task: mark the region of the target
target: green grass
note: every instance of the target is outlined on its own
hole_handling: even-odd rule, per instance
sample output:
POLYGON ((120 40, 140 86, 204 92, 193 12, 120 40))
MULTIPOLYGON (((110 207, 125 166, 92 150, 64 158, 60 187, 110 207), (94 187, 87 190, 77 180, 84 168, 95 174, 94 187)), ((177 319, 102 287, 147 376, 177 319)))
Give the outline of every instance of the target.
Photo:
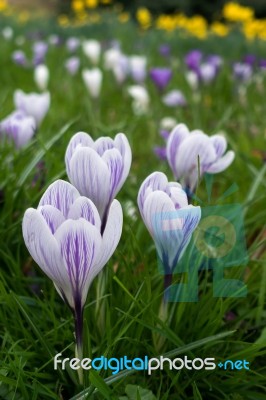
MULTIPOLYGON (((24 150, 16 151, 10 146, 0 143, 0 186, 4 197, 0 205, 0 330, 1 338, 0 397, 7 400, 46 399, 153 399, 168 400, 199 399, 263 400, 265 396, 266 313, 265 308, 266 285, 265 258, 265 165, 254 151, 265 150, 266 115, 265 110, 265 77, 260 91, 253 82, 248 86, 246 100, 242 103, 236 95, 230 72, 230 63, 249 51, 261 55, 262 43, 247 43, 236 33, 230 38, 215 40, 211 38, 203 42, 173 34, 168 36, 152 32, 140 35, 132 25, 128 28, 105 24, 104 29, 97 28, 92 35, 103 39, 119 38, 125 53, 145 53, 149 58, 149 65, 166 65, 166 61, 158 55, 157 47, 162 41, 171 43, 173 54, 171 62, 175 72, 170 88, 180 88, 188 99, 188 106, 184 109, 167 109, 161 102, 151 82, 147 78, 147 87, 151 96, 151 106, 148 115, 137 117, 133 114, 130 99, 125 90, 130 81, 120 88, 114 82, 111 73, 105 72, 102 94, 97 105, 91 102, 80 75, 72 78, 65 73, 62 62, 68 57, 64 47, 50 49, 47 58, 50 75, 51 107, 34 140, 24 150), (217 361, 229 359, 247 359, 250 363, 250 371, 198 370, 156 371, 150 376, 141 371, 123 371, 114 376, 108 371, 85 373, 84 385, 79 386, 77 373, 70 369, 53 371, 53 356, 60 351, 66 357, 74 357, 74 322, 71 314, 56 292, 52 283, 31 260, 23 241, 21 227, 22 216, 28 207, 36 207, 42 194, 49 184, 59 178, 66 179, 64 156, 67 144, 74 133, 84 130, 95 138, 125 132, 132 146, 133 160, 130 174, 118 197, 124 209, 124 222, 122 238, 116 252, 90 289, 85 310, 85 356, 96 357, 103 355, 109 357, 157 357, 162 354, 174 358, 178 356, 201 357, 215 357, 217 361), (129 199, 135 207, 139 187, 146 176, 156 170, 165 172, 169 179, 174 179, 169 167, 154 156, 152 146, 162 143, 158 132, 160 119, 170 115, 187 124, 190 129, 199 128, 210 134, 222 130, 226 132, 229 145, 236 153, 236 160, 225 172, 215 176, 210 203, 214 204, 234 183, 239 188, 218 204, 241 204, 245 218, 245 230, 249 259, 248 264, 226 269, 226 279, 243 278, 248 290, 247 297, 213 298, 212 271, 200 271, 199 276, 199 302, 169 304, 169 316, 165 322, 158 316, 163 292, 163 278, 158 269, 155 246, 136 209, 136 220, 126 211, 129 199), (225 57, 225 67, 215 83, 201 89, 201 102, 193 102, 191 91, 184 79, 182 58, 186 51, 200 46, 208 53, 217 52, 225 57), (33 184, 37 171, 36 166, 41 159, 45 164, 45 173, 33 184), (228 312, 235 313, 235 319, 229 320, 225 318, 228 312)), ((16 44, 0 40, 1 61, 0 120, 13 110, 12 98, 14 90, 35 91, 32 70, 13 65, 10 58, 16 44)), ((205 206, 209 203, 205 184, 202 180, 197 194, 205 206)), ((187 278, 185 274, 175 276, 175 282, 185 282, 187 278)), ((57 29, 52 24, 43 27, 46 34, 57 29)), ((92 28, 85 28, 76 34, 92 34, 92 28)), ((83 68, 90 64, 80 52, 83 68)), ((30 42, 22 46, 30 54, 30 42)), ((73 32, 66 30, 61 34, 68 35, 73 32)))

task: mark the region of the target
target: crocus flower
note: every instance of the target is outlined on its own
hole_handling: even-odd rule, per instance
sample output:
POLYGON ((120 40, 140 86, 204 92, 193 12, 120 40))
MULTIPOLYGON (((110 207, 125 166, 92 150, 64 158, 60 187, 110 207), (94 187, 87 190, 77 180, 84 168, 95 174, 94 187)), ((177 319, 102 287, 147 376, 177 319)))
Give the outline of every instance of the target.
POLYGON ((128 91, 129 95, 133 98, 133 109, 136 115, 139 115, 144 114, 148 111, 150 99, 147 90, 143 86, 137 85, 133 85, 129 87, 128 86, 128 91))
POLYGON ((24 241, 29 252, 34 260, 48 277, 52 280, 58 292, 62 298, 71 309, 75 318, 76 338, 78 349, 82 349, 82 335, 83 309, 91 283, 111 257, 118 244, 122 229, 122 211, 120 203, 116 200, 111 203, 104 231, 101 233, 101 220, 98 212, 93 202, 89 199, 80 195, 77 189, 67 182, 61 180, 57 180, 47 188, 41 199, 37 209, 30 208, 24 213, 22 228, 24 241))
POLYGON ((77 72, 80 66, 80 59, 77 57, 73 56, 73 57, 68 58, 64 64, 66 69, 70 75, 75 75, 77 72))
POLYGON ((196 91, 198 88, 199 81, 198 74, 196 72, 192 71, 187 71, 185 74, 185 78, 187 82, 193 91, 196 91))
POLYGON ((247 82, 249 81, 251 77, 253 72, 252 67, 248 64, 238 62, 233 64, 233 72, 234 78, 240 81, 241 82, 247 82))
POLYGON ((10 26, 6 26, 4 29, 3 27, 2 34, 5 40, 11 40, 13 36, 14 32, 12 28, 10 26))
POLYGON ((130 169, 132 156, 130 146, 125 135, 121 133, 117 134, 114 139, 107 137, 101 137, 94 142, 90 135, 84 132, 78 132, 73 136, 68 145, 65 157, 66 169, 69 180, 79 191, 82 195, 86 196, 92 200, 97 208, 104 228, 109 208, 114 198, 121 188, 127 177, 130 169))
POLYGON ((210 55, 206 58, 207 63, 214 65, 212 66, 215 66, 216 70, 218 71, 223 64, 223 58, 222 60, 221 56, 214 54, 210 55))
POLYGON ((196 228, 201 218, 201 208, 189 205, 186 193, 182 188, 180 184, 176 182, 168 182, 167 177, 162 172, 154 172, 145 179, 139 190, 137 202, 143 220, 155 243, 160 261, 164 269, 165 279, 165 290, 171 283, 172 275, 190 240, 193 232, 196 228))
POLYGON ((189 70, 197 71, 198 68, 201 62, 203 56, 201 51, 197 50, 191 50, 185 57, 185 63, 189 70))
POLYGON ((170 81, 172 77, 172 70, 169 68, 152 68, 150 71, 150 76, 152 80, 159 90, 162 91, 164 90, 170 81))
POLYGON ((28 115, 33 117, 35 120, 38 127, 43 120, 49 109, 50 105, 50 93, 46 92, 41 94, 33 93, 26 94, 21 90, 16 90, 14 94, 14 102, 16 109, 21 111, 28 115))
POLYGON ((5 118, 0 124, 0 136, 5 137, 12 140, 17 148, 24 147, 32 138, 35 132, 36 128, 36 123, 33 117, 27 116, 24 112, 20 111, 15 111, 5 118))
POLYGON ((146 73, 147 73, 146 69, 147 63, 147 58, 143 56, 139 56, 135 55, 130 57, 129 58, 129 67, 131 76, 134 81, 138 83, 143 83, 146 77, 146 73))
POLYGON ((49 70, 47 66, 43 64, 40 64, 36 66, 34 70, 34 80, 38 88, 38 89, 43 91, 47 89, 49 78, 49 70))
POLYGON ((48 39, 50 45, 51 44, 53 46, 60 46, 58 45, 62 44, 62 39, 60 38, 61 37, 55 34, 51 34, 48 39))
POLYGON ((25 54, 22 50, 17 50, 12 53, 12 59, 17 65, 26 66, 27 62, 27 60, 25 54))
POLYGON ((215 174, 223 171, 231 164, 236 154, 232 151, 225 152, 227 147, 227 143, 224 136, 217 134, 210 137, 199 130, 189 131, 186 125, 182 124, 178 124, 172 131, 167 142, 167 159, 176 179, 181 181, 189 193, 193 193, 198 180, 198 176, 202 176, 204 173, 215 174))
POLYGON ((212 82, 215 78, 217 74, 217 69, 215 65, 211 63, 205 62, 198 67, 198 75, 200 80, 204 83, 208 84, 212 82))
POLYGON ((71 37, 67 39, 66 44, 67 50, 71 53, 75 52, 78 48, 80 45, 80 40, 78 38, 74 37, 71 37))
POLYGON ((167 58, 168 57, 170 56, 171 50, 170 46, 168 44, 164 44, 159 47, 159 52, 161 56, 162 54, 162 56, 167 58))
POLYGON ((107 70, 111 70, 116 66, 119 61, 121 54, 121 53, 120 49, 116 48, 110 48, 105 51, 103 57, 104 64, 104 68, 107 70))
POLYGON ((164 104, 168 106, 168 107, 172 107, 181 106, 181 107, 186 106, 187 103, 185 97, 181 91, 179 90, 172 90, 165 95, 162 100, 164 104))
POLYGON ((98 68, 94 68, 92 69, 85 69, 82 71, 82 75, 84 83, 92 98, 98 98, 101 90, 102 84, 102 77, 103 79, 102 71, 98 68))
POLYGON ((44 63, 45 57, 48 50, 48 44, 42 41, 37 41, 39 42, 35 42, 33 46, 33 63, 35 66, 44 63))
POLYGON ((99 41, 95 40, 84 40, 82 44, 82 48, 84 53, 93 64, 98 64, 101 52, 101 45, 99 41))
MULTIPOLYGON (((160 130, 159 132, 161 137, 164 139, 165 143, 166 143, 170 134, 170 131, 177 125, 177 121, 174 118, 170 117, 164 117, 160 122, 160 130)), ((166 145, 164 146, 156 146, 152 149, 158 158, 164 161, 167 160, 166 149, 166 145)))
POLYGON ((121 53, 119 58, 117 61, 116 65, 113 66, 112 70, 117 83, 120 84, 121 84, 124 82, 128 75, 129 67, 128 57, 124 55, 121 53))

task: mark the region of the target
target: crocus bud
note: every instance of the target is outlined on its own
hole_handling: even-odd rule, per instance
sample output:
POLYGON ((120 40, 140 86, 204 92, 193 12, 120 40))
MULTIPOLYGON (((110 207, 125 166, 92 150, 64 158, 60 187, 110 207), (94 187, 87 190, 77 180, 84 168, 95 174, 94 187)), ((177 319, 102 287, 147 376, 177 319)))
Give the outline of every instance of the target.
POLYGON ((98 98, 101 90, 102 84, 102 77, 103 79, 102 71, 98 68, 95 68, 91 69, 85 69, 82 71, 82 75, 84 83, 90 94, 92 98, 98 98))
POLYGON ((43 64, 39 64, 41 65, 36 66, 34 70, 34 80, 38 88, 38 89, 43 91, 47 89, 49 78, 49 71, 47 66, 43 64))
POLYGON ((185 73, 185 77, 187 82, 193 91, 197 90, 198 86, 198 75, 193 71, 189 71, 185 73))
POLYGON ((119 61, 121 54, 121 53, 120 49, 116 48, 110 48, 104 52, 103 58, 104 62, 104 68, 107 70, 111 70, 116 66, 119 61))
POLYGON ((98 211, 91 200, 80 195, 78 191, 71 184, 61 180, 57 181, 50 185, 43 195, 37 209, 30 208, 25 212, 22 225, 23 237, 27 248, 34 260, 48 277, 52 280, 59 294, 72 310, 75 317, 77 347, 82 348, 82 315, 89 288, 94 279, 111 257, 119 242, 122 230, 122 209, 120 203, 116 200, 111 202, 104 231, 101 233, 101 221, 98 211))
POLYGON ((134 81, 138 83, 143 83, 146 77, 147 72, 146 70, 147 62, 147 58, 144 56, 140 56, 134 55, 129 58, 129 67, 131 76, 134 81))
POLYGON ((33 93, 26 94, 21 90, 16 90, 14 94, 14 102, 16 109, 21 111, 28 115, 28 116, 32 116, 35 120, 37 126, 39 126, 47 113, 49 109, 50 105, 50 93, 46 92, 41 94, 33 93))
POLYGON ((136 115, 139 115, 144 114, 148 111, 149 107, 149 104, 150 100, 149 95, 147 91, 143 86, 137 85, 133 85, 129 87, 128 86, 128 91, 129 95, 133 98, 133 109, 136 115))
POLYGON ((137 200, 139 209, 143 220, 155 243, 161 265, 163 266, 165 275, 165 288, 167 288, 171 282, 171 277, 189 242, 193 232, 196 228, 201 218, 201 208, 189 205, 186 193, 182 188, 180 184, 175 182, 168 182, 167 177, 162 172, 154 172, 146 178, 140 187, 137 200))
POLYGON ((44 62, 45 57, 48 50, 48 44, 42 41, 37 41, 39 42, 35 42, 33 46, 33 64, 36 65, 43 64, 44 62))
POLYGON ((111 203, 121 188, 127 177, 130 169, 132 156, 130 146, 126 137, 123 133, 117 134, 114 139, 107 137, 101 137, 94 142, 90 135, 84 132, 78 132, 73 136, 68 145, 65 157, 66 169, 69 180, 79 191, 82 195, 86 196, 92 200, 97 208, 103 223, 105 225, 106 216, 111 203))
POLYGON ((12 140, 17 148, 24 147, 32 138, 35 132, 36 128, 36 123, 33 117, 27 116, 24 112, 20 111, 15 111, 5 118, 0 124, 0 136, 12 140))
POLYGON ((93 64, 98 64, 101 52, 101 45, 99 41, 95 40, 84 40, 82 44, 82 48, 84 53, 93 64))
POLYGON ((64 64, 66 69, 70 75, 75 75, 77 72, 80 66, 80 59, 77 57, 73 57, 75 56, 68 58, 64 64))
POLYGON ((162 100, 165 105, 169 107, 174 107, 179 106, 181 107, 186 106, 187 103, 185 97, 181 91, 179 90, 172 90, 165 95, 162 100))
POLYGON ((160 91, 164 90, 170 81, 172 77, 172 70, 169 68, 152 68, 150 71, 150 76, 152 80, 157 87, 160 91))
POLYGON ((176 179, 181 181, 183 185, 189 192, 193 192, 197 184, 199 175, 200 177, 205 173, 214 174, 223 171, 231 164, 236 154, 232 151, 225 152, 227 147, 227 143, 224 136, 218 134, 210 137, 199 130, 189 131, 186 125, 182 124, 178 124, 172 131, 167 142, 167 159, 176 179))
POLYGON ((71 53, 75 52, 78 48, 80 45, 80 40, 78 38, 74 37, 71 37, 67 39, 66 44, 67 50, 71 53))
POLYGON ((200 65, 198 71, 199 77, 202 82, 208 84, 212 82, 215 78, 217 74, 217 70, 216 66, 210 63, 205 62, 200 65))
POLYGON ((17 65, 26 66, 27 62, 27 60, 25 54, 22 50, 17 50, 12 53, 12 59, 17 65))

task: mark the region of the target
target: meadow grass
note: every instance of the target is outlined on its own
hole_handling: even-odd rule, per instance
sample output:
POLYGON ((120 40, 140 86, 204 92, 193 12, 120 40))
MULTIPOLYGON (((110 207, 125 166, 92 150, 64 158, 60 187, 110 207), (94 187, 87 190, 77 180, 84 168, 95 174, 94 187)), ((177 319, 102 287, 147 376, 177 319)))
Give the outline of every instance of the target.
MULTIPOLYGON (((110 72, 105 72, 102 92, 98 102, 91 101, 79 74, 73 78, 65 73, 63 62, 68 57, 64 47, 50 47, 47 58, 50 75, 51 108, 32 142, 20 151, 5 143, 0 143, 0 186, 1 190, 0 217, 0 295, 1 303, 0 314, 1 338, 0 397, 4 399, 122 399, 165 400, 200 399, 265 400, 266 313, 265 308, 266 284, 265 259, 265 165, 258 151, 265 150, 266 123, 265 94, 266 75, 260 87, 254 81, 248 86, 246 97, 241 100, 236 93, 236 85, 231 76, 231 63, 250 51, 262 55, 263 43, 248 43, 236 32, 229 38, 212 38, 202 41, 173 34, 168 36, 157 32, 139 33, 133 25, 119 27, 106 25, 104 29, 82 29, 78 32, 67 30, 60 33, 66 36, 84 34, 104 40, 113 38, 120 39, 125 54, 142 53, 148 56, 149 66, 164 65, 168 63, 158 54, 158 44, 167 42, 171 43, 174 77, 170 87, 181 89, 187 98, 189 106, 172 110, 163 105, 153 84, 147 78, 147 87, 152 99, 148 115, 134 116, 126 87, 131 81, 119 88, 110 72), (28 207, 36 207, 42 194, 49 184, 59 178, 66 179, 64 156, 68 141, 78 131, 88 132, 95 138, 102 136, 113 136, 120 131, 126 134, 132 147, 133 161, 129 177, 117 197, 123 206, 124 220, 122 237, 116 252, 90 289, 85 310, 85 356, 135 357, 167 355, 172 358, 179 356, 200 357, 213 357, 217 360, 244 359, 250 361, 250 370, 234 371, 215 370, 183 371, 157 370, 150 377, 143 371, 122 371, 115 375, 108 371, 85 373, 84 385, 79 385, 77 373, 70 369, 53 371, 53 356, 60 351, 66 357, 74 357, 74 323, 71 313, 56 292, 52 283, 33 262, 23 242, 21 226, 23 214, 28 207), (225 132, 230 146, 236 153, 236 160, 226 171, 215 176, 210 201, 203 179, 196 193, 203 205, 214 204, 234 183, 239 188, 218 204, 240 204, 243 209, 246 239, 249 259, 247 264, 226 269, 226 277, 232 279, 241 277, 247 286, 247 297, 217 298, 213 297, 212 271, 199 271, 199 302, 169 303, 169 318, 163 322, 158 315, 163 293, 163 278, 158 269, 155 246, 138 213, 136 202, 138 190, 144 178, 154 171, 162 171, 172 180, 171 169, 153 154, 153 146, 163 143, 158 132, 161 118, 171 115, 191 129, 198 128, 211 135, 221 130, 225 132), (207 54, 218 53, 225 59, 225 65, 214 84, 201 88, 201 101, 194 102, 193 94, 184 77, 183 56, 187 51, 198 47, 202 48, 207 54), (40 175, 37 166, 41 160, 45 165, 40 175), (135 209, 135 218, 129 212, 129 202, 135 209), (159 347, 154 344, 156 335, 162 339, 159 347), (233 319, 226 318, 229 312, 235 313, 233 319)), ((0 120, 13 110, 13 93, 18 87, 26 92, 36 91, 32 70, 19 67, 11 63, 11 53, 16 47, 13 41, 0 41, 1 62, 0 120)), ((185 275, 175 275, 174 282, 185 282, 185 275)), ((79 49, 83 68, 90 65, 79 49)), ((43 30, 52 33, 57 27, 48 25, 43 30)), ((31 43, 27 42, 23 47, 29 55, 31 43)))

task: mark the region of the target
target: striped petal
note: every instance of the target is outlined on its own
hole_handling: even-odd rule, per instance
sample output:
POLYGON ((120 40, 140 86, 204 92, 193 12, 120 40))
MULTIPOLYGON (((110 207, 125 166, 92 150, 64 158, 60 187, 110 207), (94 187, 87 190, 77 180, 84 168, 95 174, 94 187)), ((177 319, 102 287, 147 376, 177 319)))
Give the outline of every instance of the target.
POLYGON ((168 182, 167 178, 165 174, 160 172, 154 172, 145 179, 140 188, 139 191, 137 200, 139 209, 142 216, 144 219, 143 215, 144 203, 146 198, 148 194, 152 193, 153 191, 160 190, 164 191, 167 186, 168 182))
POLYGON ((38 210, 45 220, 53 235, 58 228, 65 220, 65 218, 61 211, 56 208, 53 206, 49 205, 45 205, 38 208, 38 210))
POLYGON ((93 147, 94 143, 94 142, 90 135, 84 132, 77 132, 71 139, 68 145, 65 156, 65 162, 66 166, 67 174, 69 174, 70 166, 70 161, 77 147, 93 147))
POLYGON ((109 194, 109 200, 112 200, 118 192, 122 185, 121 178, 122 180, 123 166, 123 162, 122 157, 118 150, 114 148, 109 150, 108 150, 103 154, 102 159, 106 164, 109 170, 110 175, 109 194))
POLYGON ((38 208, 45 205, 50 205, 56 208, 61 211, 65 218, 67 218, 68 213, 71 206, 78 197, 80 196, 78 190, 68 182, 61 180, 57 180, 47 188, 40 201, 38 208))
POLYGON ((119 151, 122 157, 123 161, 123 171, 121 179, 121 186, 122 186, 126 179, 129 173, 131 165, 132 159, 132 154, 131 150, 130 145, 126 136, 122 133, 118 133, 115 137, 114 142, 115 146, 119 151))
POLYGON ((235 155, 234 151, 228 151, 225 155, 209 166, 206 172, 211 173, 218 173, 224 171, 233 161, 235 157, 235 155))
POLYGON ((76 220, 80 218, 83 218, 89 222, 96 227, 100 232, 101 226, 101 222, 100 217, 98 211, 96 207, 92 201, 86 197, 81 196, 76 200, 75 201, 71 207, 68 214, 68 218, 76 220))
POLYGON ((227 143, 225 137, 217 134, 218 135, 212 135, 214 136, 210 137, 210 140, 214 146, 216 153, 217 157, 221 158, 220 157, 225 153, 227 147, 227 143))
POLYGON ((110 183, 110 173, 107 165, 97 153, 95 150, 88 147, 79 147, 75 152, 70 162, 70 169, 68 175, 71 182, 79 191, 84 196, 90 198, 97 207, 101 219, 109 203, 110 183))
POLYGON ((176 160, 180 145, 188 136, 189 138, 189 131, 186 125, 184 124, 178 124, 171 132, 167 141, 166 152, 168 161, 171 168, 177 180, 180 176, 179 172, 176 168, 176 160))

